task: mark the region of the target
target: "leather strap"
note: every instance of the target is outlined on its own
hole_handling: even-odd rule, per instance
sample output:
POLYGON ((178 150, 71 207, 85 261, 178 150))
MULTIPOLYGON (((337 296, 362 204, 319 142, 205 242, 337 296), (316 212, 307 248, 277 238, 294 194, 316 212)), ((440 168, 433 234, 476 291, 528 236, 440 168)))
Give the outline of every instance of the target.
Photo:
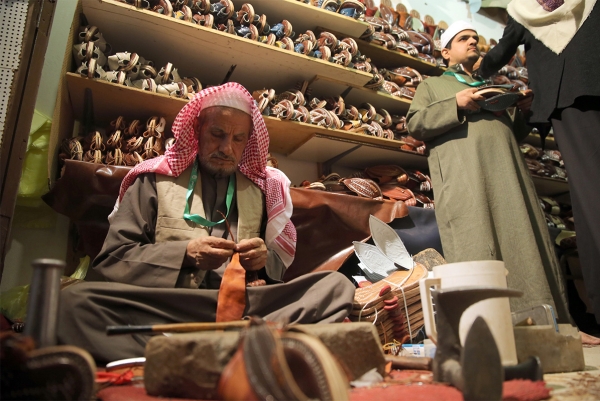
POLYGON ((218 296, 216 316, 216 322, 223 322, 239 320, 243 317, 244 310, 246 305, 246 271, 241 265, 239 261, 239 253, 234 253, 229 264, 226 268, 222 279, 218 296))

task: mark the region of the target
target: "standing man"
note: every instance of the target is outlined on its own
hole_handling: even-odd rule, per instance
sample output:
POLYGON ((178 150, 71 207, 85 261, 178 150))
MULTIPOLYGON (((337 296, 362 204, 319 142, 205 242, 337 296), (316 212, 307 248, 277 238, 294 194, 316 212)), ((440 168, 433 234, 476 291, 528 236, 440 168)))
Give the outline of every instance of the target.
POLYGON ((111 224, 103 248, 92 265, 108 282, 86 282, 67 287, 62 294, 58 338, 61 343, 76 345, 90 352, 97 361, 104 362, 143 355, 148 336, 130 335, 107 338, 104 332, 108 325, 140 325, 215 321, 219 302, 232 300, 219 297, 228 280, 220 280, 234 253, 238 253, 241 267, 269 285, 246 288, 244 314, 287 323, 341 322, 352 308, 354 285, 339 272, 321 272, 308 274, 286 283, 280 283, 286 268, 292 263, 295 251, 296 233, 291 221, 292 207, 287 177, 280 171, 266 166, 269 138, 262 116, 248 91, 236 82, 220 86, 208 88, 198 93, 178 114, 172 128, 176 142, 164 155, 140 164, 130 171, 122 183, 117 209, 111 216, 111 224))
POLYGON ((472 76, 473 66, 479 60, 478 34, 469 22, 460 21, 451 25, 441 37, 442 55, 450 67, 441 77, 430 77, 419 85, 407 116, 408 131, 413 137, 427 142, 430 150, 428 161, 436 202, 436 216, 445 258, 449 262, 484 260, 503 260, 509 273, 507 277, 508 287, 524 291, 523 297, 510 299, 511 309, 515 311, 547 303, 555 306, 560 320, 566 322, 570 319, 564 298, 564 287, 546 223, 540 207, 534 186, 517 142, 529 134, 522 114, 528 112, 531 101, 530 95, 520 101, 513 120, 506 112, 494 113, 481 109, 477 102, 484 98, 475 91, 484 83, 472 76))
POLYGON ((600 45, 600 7, 595 0, 513 0, 508 6, 509 19, 500 42, 484 57, 479 70, 482 76, 487 77, 495 73, 509 61, 520 44, 525 45, 529 83, 535 94, 529 123, 533 125, 547 125, 550 121, 569 175, 570 195, 577 234, 577 244, 586 290, 593 306, 596 322, 600 323, 600 209, 595 206, 600 198, 600 53, 596 50, 600 45))

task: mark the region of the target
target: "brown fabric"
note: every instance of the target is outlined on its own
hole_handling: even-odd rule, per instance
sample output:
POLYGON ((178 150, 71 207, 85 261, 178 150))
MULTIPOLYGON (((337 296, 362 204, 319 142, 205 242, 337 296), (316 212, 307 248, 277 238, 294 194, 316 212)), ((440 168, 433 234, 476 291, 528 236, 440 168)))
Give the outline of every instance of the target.
POLYGON ((223 322, 239 320, 243 317, 243 313, 246 305, 246 271, 241 265, 239 259, 239 253, 235 252, 226 268, 222 279, 218 296, 216 316, 216 322, 223 322))
MULTIPOLYGON (((405 203, 390 201, 378 201, 352 196, 305 189, 291 188, 291 193, 294 209, 292 220, 297 229, 298 239, 296 258, 285 274, 284 280, 287 281, 312 271, 337 270, 353 252, 352 241, 363 241, 370 236, 368 221, 371 214, 386 222, 409 215, 405 203)), ((112 210, 118 194, 120 183, 130 168, 118 166, 106 166, 74 160, 66 160, 62 176, 47 194, 43 196, 44 201, 56 211, 68 217, 77 225, 81 239, 82 251, 93 259, 100 252, 109 226, 107 216, 112 210)))
POLYGON ((387 201, 377 201, 356 196, 337 194, 307 189, 291 188, 291 194, 294 210, 292 217, 292 221, 296 227, 298 235, 297 251, 295 259, 284 275, 284 282, 312 271, 337 270, 350 255, 354 252, 353 241, 364 241, 370 237, 369 216, 372 215, 387 223, 397 218, 408 216, 408 209, 403 202, 387 201))

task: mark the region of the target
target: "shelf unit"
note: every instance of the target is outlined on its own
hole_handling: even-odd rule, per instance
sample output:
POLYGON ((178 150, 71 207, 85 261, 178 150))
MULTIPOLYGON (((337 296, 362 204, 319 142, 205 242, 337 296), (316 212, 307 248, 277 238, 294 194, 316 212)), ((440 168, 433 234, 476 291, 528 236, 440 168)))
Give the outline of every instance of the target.
MULTIPOLYGON (((321 97, 344 94, 346 103, 358 106, 366 101, 393 114, 405 114, 410 106, 410 101, 362 87, 372 78, 370 74, 253 41, 144 10, 113 0, 80 0, 79 11, 85 15, 89 23, 98 27, 114 50, 135 52, 151 60, 159 67, 171 61, 182 76, 195 76, 205 84, 219 84, 232 64, 237 66, 230 80, 239 81, 251 91, 264 88, 274 88, 277 93, 294 87, 298 81, 311 81, 312 96, 321 97)), ((271 139, 270 151, 282 154, 292 159, 340 165, 349 168, 361 169, 377 164, 396 164, 411 168, 427 169, 427 156, 401 150, 399 142, 340 130, 327 129, 316 125, 285 121, 271 117, 264 117, 271 139)), ((61 139, 72 135, 75 122, 83 119, 86 89, 91 93, 95 123, 100 126, 107 126, 110 121, 121 115, 127 119, 158 115, 165 117, 170 125, 187 100, 175 98, 101 81, 94 81, 72 73, 71 49, 78 33, 78 25, 75 20, 65 55, 63 88, 59 90, 59 106, 54 118, 60 123, 54 125, 49 153, 54 156, 61 139)), ((359 36, 356 32, 364 32, 365 23, 292 0, 256 0, 251 3, 257 13, 265 13, 270 23, 278 22, 285 16, 294 16, 292 23, 297 34, 300 29, 316 29, 317 24, 331 26, 349 36, 359 36)), ((426 74, 440 74, 443 70, 429 63, 359 40, 360 49, 378 65, 378 57, 391 63, 411 66, 426 74)), ((568 184, 563 181, 533 177, 543 196, 568 192, 568 184)), ((55 177, 51 169, 58 163, 53 158, 49 163, 51 178, 55 177)), ((235 0, 236 10, 242 5, 235 0)))

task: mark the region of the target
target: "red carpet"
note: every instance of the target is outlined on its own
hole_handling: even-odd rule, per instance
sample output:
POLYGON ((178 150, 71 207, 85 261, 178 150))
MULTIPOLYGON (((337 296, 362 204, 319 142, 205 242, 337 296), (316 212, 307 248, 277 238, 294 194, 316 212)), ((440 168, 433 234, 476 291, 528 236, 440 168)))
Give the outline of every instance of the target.
MULTIPOLYGON (((425 371, 402 371, 394 370, 385 381, 369 388, 358 388, 350 390, 350 401, 369 401, 373 400, 402 401, 408 400, 415 401, 427 401, 431 400, 442 401, 463 401, 462 394, 455 388, 445 385, 432 382, 432 373, 425 371)), ((503 390, 503 401, 537 401, 546 399, 550 397, 550 390, 546 387, 544 382, 534 382, 527 380, 513 380, 504 383, 503 390)), ((142 383, 135 385, 131 384, 109 387, 102 390, 97 394, 99 400, 104 401, 162 401, 169 400, 190 401, 187 399, 163 398, 148 396, 142 383)))

